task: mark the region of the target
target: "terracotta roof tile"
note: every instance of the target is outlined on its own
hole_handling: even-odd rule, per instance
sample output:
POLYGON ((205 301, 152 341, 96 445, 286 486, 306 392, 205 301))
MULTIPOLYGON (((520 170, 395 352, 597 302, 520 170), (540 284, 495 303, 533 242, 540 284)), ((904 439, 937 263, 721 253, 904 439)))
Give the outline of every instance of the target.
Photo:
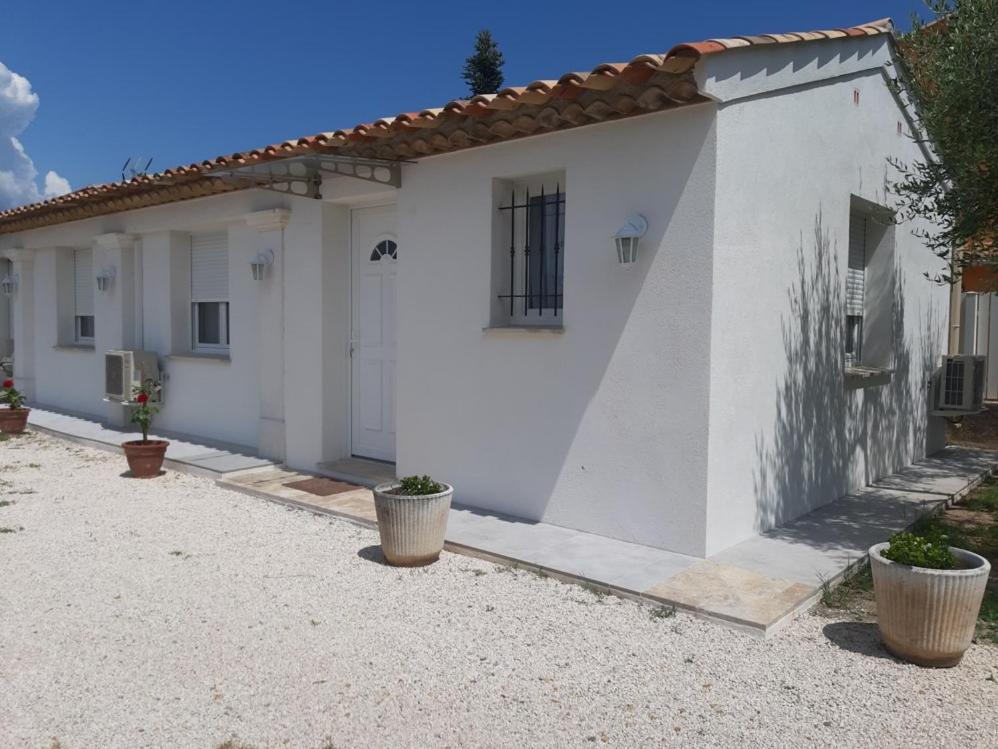
POLYGON ((891 33, 891 20, 883 19, 849 28, 782 34, 751 35, 678 44, 666 53, 641 54, 626 62, 600 64, 588 71, 566 73, 557 80, 538 80, 521 87, 508 87, 495 94, 453 100, 441 107, 397 114, 347 129, 320 133, 173 168, 119 182, 90 186, 53 198, 0 212, 0 233, 9 233, 93 216, 242 189, 251 183, 238 184, 211 174, 213 170, 251 165, 298 155, 330 153, 396 160, 431 155, 551 130, 596 122, 705 100, 697 90, 691 71, 700 57, 749 47, 891 33))

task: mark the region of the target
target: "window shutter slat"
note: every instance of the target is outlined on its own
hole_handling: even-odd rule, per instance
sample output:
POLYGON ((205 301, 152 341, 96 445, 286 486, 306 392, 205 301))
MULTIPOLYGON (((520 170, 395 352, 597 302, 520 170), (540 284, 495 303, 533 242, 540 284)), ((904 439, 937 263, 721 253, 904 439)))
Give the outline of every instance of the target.
POLYGON ((92 316, 94 312, 94 291, 96 282, 93 272, 93 254, 91 249, 75 250, 74 258, 75 316, 92 316))
POLYGON ((223 232, 193 234, 191 240, 191 251, 192 301, 228 301, 228 252, 227 233, 223 232))
POLYGON ((850 223, 848 266, 846 284, 847 315, 864 315, 865 282, 866 252, 866 219, 855 218, 850 223))

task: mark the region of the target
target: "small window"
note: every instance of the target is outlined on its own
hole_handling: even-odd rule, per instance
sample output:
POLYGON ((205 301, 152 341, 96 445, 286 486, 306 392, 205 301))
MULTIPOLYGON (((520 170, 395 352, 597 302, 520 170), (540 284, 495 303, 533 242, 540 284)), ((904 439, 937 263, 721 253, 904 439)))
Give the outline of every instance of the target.
POLYGON ((855 212, 850 216, 847 280, 846 278, 846 340, 845 355, 847 367, 858 366, 862 361, 863 320, 865 309, 867 218, 855 212))
POLYGON ((370 256, 370 262, 379 262, 384 259, 397 260, 398 247, 396 242, 392 240, 384 240, 377 243, 370 256))
POLYGON ((501 180, 495 183, 497 203, 496 229, 493 233, 493 287, 496 293, 492 316, 494 324, 560 326, 564 299, 563 285, 565 254, 566 193, 563 175, 558 174, 513 181, 501 180))
POLYGON ((893 224, 887 209, 854 197, 849 219, 848 240, 848 255, 845 294, 844 358, 846 368, 889 369, 894 365, 894 311, 899 293, 894 257, 894 239, 893 224))
POLYGON ((223 349, 229 347, 229 304, 225 302, 197 302, 192 305, 192 311, 194 334, 193 344, 195 349, 223 349))
POLYGON ((74 339, 76 343, 92 344, 95 338, 94 291, 96 282, 93 272, 92 250, 75 250, 73 254, 74 286, 74 316, 75 324, 74 339))
POLYGON ((77 315, 75 319, 76 323, 75 334, 75 338, 77 342, 93 342, 95 337, 95 331, 94 316, 90 315, 77 315))
POLYGON ((228 253, 227 233, 223 231, 194 234, 191 238, 191 270, 192 346, 194 350, 221 351, 227 350, 229 346, 228 253))

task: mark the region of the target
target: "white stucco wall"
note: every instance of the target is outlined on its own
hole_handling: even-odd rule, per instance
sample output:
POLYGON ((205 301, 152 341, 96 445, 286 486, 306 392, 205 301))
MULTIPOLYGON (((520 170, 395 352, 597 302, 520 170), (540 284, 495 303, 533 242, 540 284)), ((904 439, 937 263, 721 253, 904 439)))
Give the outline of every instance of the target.
MULTIPOLYGON (((11 305, 10 300, 7 296, 0 295, 0 358, 11 355, 12 344, 11 305)), ((2 279, 12 272, 11 264, 6 258, 0 258, 0 279, 2 279)))
POLYGON ((22 273, 26 281, 13 303, 29 303, 30 344, 17 362, 17 370, 32 374, 33 403, 121 423, 126 413, 120 406, 103 403, 103 353, 112 348, 155 351, 164 372, 164 403, 154 425, 165 431, 239 445, 311 471, 317 463, 349 455, 350 205, 392 199, 393 190, 357 180, 331 179, 324 186, 324 201, 249 191, 150 208, 0 237, 0 251, 23 248, 32 261, 22 273), (190 232, 219 230, 227 231, 230 346, 227 359, 190 355, 190 232), (95 292, 96 342, 91 348, 68 345, 72 338, 72 249, 94 247, 94 271, 113 263, 119 271, 110 292, 95 292), (252 281, 249 261, 264 248, 274 250, 275 258, 263 281, 252 281))
MULTIPOLYGON (((718 119, 718 163, 710 368, 711 385, 707 552, 711 553, 843 495, 941 446, 942 425, 926 416, 928 371, 945 350, 948 291, 924 280, 923 271, 936 269, 937 260, 913 235, 910 223, 894 227, 896 281, 888 286, 893 308, 893 381, 886 387, 847 389, 843 376, 844 293, 851 194, 884 205, 888 155, 909 161, 920 156, 909 138, 897 134, 898 121, 909 130, 877 67, 888 55, 887 41, 883 38, 842 44, 795 45, 797 58, 783 63, 756 50, 724 56, 724 70, 704 75, 718 96, 734 95, 729 69, 741 67, 744 78, 775 76, 775 86, 793 82, 781 78, 789 69, 810 71, 811 84, 720 104, 718 119), (820 82, 821 68, 840 65, 850 76, 820 82), (856 60, 875 68, 864 72, 856 60)), ((760 81, 746 81, 745 91, 766 89, 760 81)))
POLYGON ((400 475, 427 472, 456 485, 458 502, 693 554, 703 553, 705 533, 706 429, 714 151, 713 106, 703 105, 428 159, 407 170, 399 198, 398 225, 403 250, 398 279, 398 467, 400 475), (493 181, 561 171, 565 173, 564 333, 486 331, 490 321, 493 181), (650 223, 636 267, 620 267, 610 236, 636 211, 650 223))

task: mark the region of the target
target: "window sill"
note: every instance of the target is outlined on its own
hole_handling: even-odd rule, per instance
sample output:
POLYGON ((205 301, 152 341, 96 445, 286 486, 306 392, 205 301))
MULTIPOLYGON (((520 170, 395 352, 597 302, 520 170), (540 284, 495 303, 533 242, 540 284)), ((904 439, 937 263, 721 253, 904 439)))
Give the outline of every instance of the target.
POLYGON ((883 386, 891 382, 893 374, 893 370, 885 368, 870 367, 862 366, 853 366, 845 368, 845 383, 847 388, 854 389, 883 386))
POLYGON ((73 343, 71 344, 60 344, 52 346, 53 350, 60 351, 83 352, 95 352, 95 344, 79 343, 73 343))
POLYGON ((483 333, 487 335, 515 335, 521 333, 549 335, 560 335, 564 334, 564 326, 560 325, 525 325, 511 324, 505 325, 501 324, 499 325, 493 325, 483 328, 483 333))
POLYGON ((226 353, 190 352, 171 354, 166 357, 168 361, 205 361, 223 364, 227 364, 231 362, 230 354, 226 353))

